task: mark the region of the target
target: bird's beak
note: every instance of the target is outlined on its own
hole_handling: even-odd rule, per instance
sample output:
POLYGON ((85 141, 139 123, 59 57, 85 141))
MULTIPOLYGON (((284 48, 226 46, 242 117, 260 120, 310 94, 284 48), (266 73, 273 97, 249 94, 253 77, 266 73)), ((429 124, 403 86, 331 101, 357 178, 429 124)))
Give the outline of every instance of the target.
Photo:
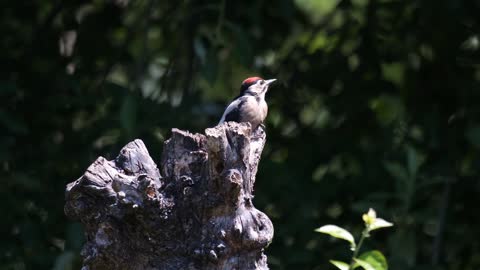
POLYGON ((265 80, 265 82, 267 86, 271 84, 277 80, 278 79, 268 79, 270 80, 265 80))

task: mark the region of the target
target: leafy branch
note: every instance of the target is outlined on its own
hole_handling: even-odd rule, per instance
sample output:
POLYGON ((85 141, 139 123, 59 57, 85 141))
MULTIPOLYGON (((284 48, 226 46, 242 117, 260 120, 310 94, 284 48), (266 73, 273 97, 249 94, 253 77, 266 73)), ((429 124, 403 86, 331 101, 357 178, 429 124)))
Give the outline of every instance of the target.
POLYGON ((377 250, 368 251, 358 255, 365 239, 370 237, 370 232, 379 229, 393 226, 393 224, 381 218, 378 218, 375 211, 371 207, 367 213, 363 214, 362 218, 365 224, 365 227, 357 244, 352 234, 347 230, 335 225, 325 225, 315 230, 317 232, 324 233, 336 238, 345 240, 349 242, 353 253, 350 263, 342 262, 343 261, 330 260, 330 262, 340 270, 352 270, 360 267, 366 270, 387 270, 388 268, 387 260, 381 252, 377 250))

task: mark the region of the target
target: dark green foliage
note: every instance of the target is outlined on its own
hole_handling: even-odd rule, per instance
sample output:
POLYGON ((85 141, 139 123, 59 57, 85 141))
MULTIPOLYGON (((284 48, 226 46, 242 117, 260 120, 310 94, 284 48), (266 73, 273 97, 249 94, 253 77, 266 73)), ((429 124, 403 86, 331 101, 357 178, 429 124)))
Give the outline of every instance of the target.
POLYGON ((350 258, 343 246, 330 242, 312 230, 322 224, 341 224, 356 233, 361 231, 359 216, 371 207, 396 225, 390 231, 378 233, 368 248, 385 250, 391 269, 441 269, 466 270, 480 268, 480 223, 476 208, 479 203, 480 131, 480 3, 476 1, 350 0, 209 1, 101 0, 97 1, 12 1, 0 4, 0 126, 1 214, 0 269, 78 269, 83 229, 65 219, 63 212, 64 185, 79 176, 99 154, 109 158, 134 137, 143 139, 154 158, 159 161, 163 141, 173 127, 199 132, 217 123, 227 102, 236 95, 243 78, 254 75, 280 79, 269 93, 270 112, 267 123, 268 142, 260 167, 256 189, 256 205, 270 216, 275 226, 274 241, 267 251, 272 269, 329 269, 328 260, 350 258), (77 34, 72 55, 59 50, 59 39, 66 30, 75 30, 77 34))

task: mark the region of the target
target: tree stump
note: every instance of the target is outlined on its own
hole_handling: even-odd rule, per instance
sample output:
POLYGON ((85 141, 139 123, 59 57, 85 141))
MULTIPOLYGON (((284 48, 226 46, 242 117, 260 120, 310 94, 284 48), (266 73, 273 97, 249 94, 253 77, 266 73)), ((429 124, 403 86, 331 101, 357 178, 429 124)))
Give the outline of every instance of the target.
POLYGON ((83 269, 146 269, 177 270, 182 269, 233 270, 268 269, 266 257, 263 252, 273 238, 273 226, 268 217, 252 205, 252 194, 255 177, 266 137, 262 127, 252 133, 250 124, 229 122, 206 130, 204 134, 194 134, 176 129, 172 129, 172 137, 165 142, 160 168, 153 162, 143 142, 138 139, 126 145, 114 160, 109 161, 102 157, 98 158, 79 179, 67 185, 65 212, 67 216, 82 223, 85 227, 86 241, 82 249, 83 269))

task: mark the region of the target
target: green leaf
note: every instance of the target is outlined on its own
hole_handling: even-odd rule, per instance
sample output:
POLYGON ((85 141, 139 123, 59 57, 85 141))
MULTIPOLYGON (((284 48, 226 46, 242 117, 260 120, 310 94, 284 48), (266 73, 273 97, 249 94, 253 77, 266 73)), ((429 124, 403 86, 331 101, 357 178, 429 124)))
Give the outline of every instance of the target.
POLYGON ((313 23, 317 24, 326 16, 331 12, 333 12, 340 1, 338 0, 319 1, 317 0, 295 0, 294 2, 298 8, 302 11, 308 16, 313 23))
POLYGON ((354 269, 358 267, 359 266, 366 270, 379 270, 381 269, 376 269, 369 263, 365 261, 360 259, 354 258, 355 263, 356 261, 356 266, 355 264, 354 269))
POLYGON ((378 229, 382 228, 389 227, 393 226, 393 223, 391 223, 381 218, 376 218, 373 222, 369 227, 369 231, 377 230, 378 229))
POLYGON ((330 263, 331 263, 336 267, 341 270, 348 270, 349 268, 349 264, 346 263, 341 261, 331 260, 330 259, 330 263))
POLYGON ((403 63, 399 62, 394 62, 392 63, 382 63, 381 66, 382 74, 385 80, 389 81, 396 85, 398 87, 402 86, 403 82, 404 82, 405 72, 405 66, 403 63))
POLYGON ((315 231, 318 232, 331 235, 333 237, 345 240, 349 242, 350 242, 352 249, 356 246, 354 238, 351 233, 344 229, 338 226, 334 225, 326 225, 316 229, 315 231))
POLYGON ((381 125, 386 126, 390 125, 396 121, 403 119, 406 109, 402 99, 398 96, 390 95, 386 95, 384 94, 370 100, 369 105, 370 109, 376 114, 376 117, 381 125))
POLYGON ((357 263, 365 269, 364 265, 366 266, 365 262, 366 263, 373 268, 369 268, 367 269, 382 270, 388 270, 388 266, 387 261, 383 254, 380 251, 376 250, 372 250, 374 251, 370 251, 366 252, 359 256, 358 260, 365 264, 357 263))

